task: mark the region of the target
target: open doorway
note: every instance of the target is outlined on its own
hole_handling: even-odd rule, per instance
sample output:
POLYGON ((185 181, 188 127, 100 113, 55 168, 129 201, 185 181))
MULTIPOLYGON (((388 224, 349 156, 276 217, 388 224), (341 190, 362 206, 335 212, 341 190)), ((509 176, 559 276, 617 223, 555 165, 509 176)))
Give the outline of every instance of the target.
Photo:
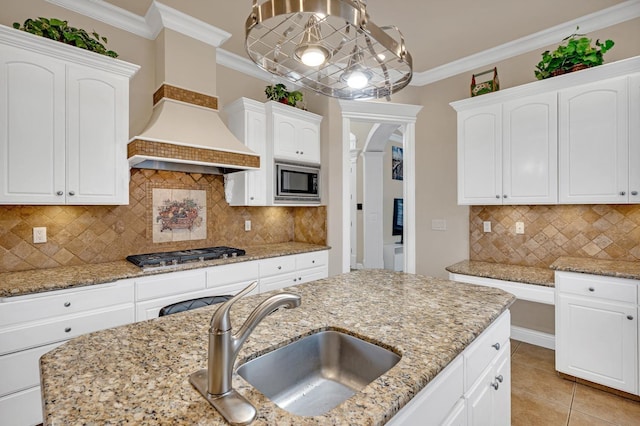
POLYGON ((350 120, 350 150, 351 254, 350 269, 373 269, 382 268, 399 271, 404 270, 403 240, 404 236, 404 223, 403 136, 400 124, 384 124, 350 120))
MULTIPOLYGON (((379 126, 373 133, 386 143, 394 132, 399 131, 402 136, 402 145, 404 157, 403 166, 402 196, 403 200, 403 265, 401 269, 406 272, 415 273, 415 153, 415 122, 417 114, 422 107, 414 105, 374 102, 348 101, 339 100, 343 121, 343 183, 343 188, 349 188, 353 185, 352 176, 350 172, 352 160, 351 149, 351 122, 365 122, 379 126), (386 140, 382 135, 387 132, 386 140)), ((351 199, 351 191, 343 192, 342 229, 343 240, 342 269, 346 273, 350 268, 352 260, 351 249, 353 236, 351 230, 353 203, 351 199)), ((371 236, 365 236, 365 247, 375 246, 375 261, 383 266, 383 247, 384 243, 382 238, 374 244, 371 236)), ((382 212, 372 211, 373 206, 363 214, 370 219, 382 220, 382 212)), ((369 182, 369 189, 380 191, 375 182, 369 182)), ((367 262, 371 261, 372 257, 367 255, 367 262)), ((371 137, 371 141, 377 138, 371 137)))

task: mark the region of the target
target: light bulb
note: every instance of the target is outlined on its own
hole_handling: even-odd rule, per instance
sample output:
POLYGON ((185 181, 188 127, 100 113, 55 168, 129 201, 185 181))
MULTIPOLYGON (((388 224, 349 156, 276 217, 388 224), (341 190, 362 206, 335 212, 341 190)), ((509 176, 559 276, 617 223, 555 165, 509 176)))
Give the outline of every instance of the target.
POLYGON ((324 50, 320 47, 311 45, 306 47, 303 51, 300 56, 300 61, 305 65, 312 67, 318 66, 322 64, 326 61, 327 57, 324 50))
POLYGON ((346 79, 347 84, 350 88, 357 89, 361 89, 367 86, 370 77, 364 71, 355 70, 350 73, 346 79))

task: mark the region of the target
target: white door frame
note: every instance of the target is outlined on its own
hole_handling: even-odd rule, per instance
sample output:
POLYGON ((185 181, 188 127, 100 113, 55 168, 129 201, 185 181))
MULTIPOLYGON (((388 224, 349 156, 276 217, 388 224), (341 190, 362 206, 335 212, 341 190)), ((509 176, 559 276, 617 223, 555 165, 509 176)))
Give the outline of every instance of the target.
MULTIPOLYGON (((391 123, 400 125, 403 135, 403 165, 404 183, 403 187, 404 207, 404 272, 415 273, 416 269, 415 240, 415 225, 416 221, 415 206, 415 124, 417 115, 423 106, 403 104, 338 100, 342 112, 343 188, 350 188, 350 126, 351 120, 363 121, 377 123, 391 123)), ((342 271, 347 273, 350 267, 351 247, 350 238, 351 232, 350 227, 351 217, 349 191, 343 191, 342 234, 343 238, 342 271)))

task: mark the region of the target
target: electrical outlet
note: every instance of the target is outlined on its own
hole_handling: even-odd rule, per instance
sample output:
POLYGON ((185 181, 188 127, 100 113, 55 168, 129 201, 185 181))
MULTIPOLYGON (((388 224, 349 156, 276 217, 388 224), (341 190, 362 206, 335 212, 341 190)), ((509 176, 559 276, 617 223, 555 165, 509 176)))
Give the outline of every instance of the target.
POLYGON ((522 222, 516 222, 515 226, 515 230, 516 234, 524 234, 524 223, 522 222))
POLYGON ((34 227, 33 230, 33 243, 46 243, 47 241, 47 228, 45 227, 34 227))
POLYGON ((251 231, 251 220, 245 220, 245 231, 251 231))
POLYGON ((491 222, 489 221, 484 221, 483 224, 483 230, 485 233, 489 233, 492 232, 491 226, 491 222))

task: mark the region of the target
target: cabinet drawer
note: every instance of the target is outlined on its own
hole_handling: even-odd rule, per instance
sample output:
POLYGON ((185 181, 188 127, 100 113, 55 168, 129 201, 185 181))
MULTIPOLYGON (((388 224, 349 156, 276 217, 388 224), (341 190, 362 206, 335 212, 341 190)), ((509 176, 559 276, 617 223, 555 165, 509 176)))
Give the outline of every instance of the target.
POLYGON ((0 354, 5 354, 28 348, 69 339, 86 333, 127 324, 134 322, 134 311, 133 304, 105 309, 95 312, 62 317, 49 321, 34 322, 19 326, 3 329, 0 333, 0 354))
POLYGON ((502 315, 469 346, 465 354, 465 392, 473 384, 496 356, 501 348, 507 345, 509 341, 510 331, 510 313, 507 311, 502 315))
POLYGON ((260 272, 260 277, 266 277, 295 271, 296 267, 296 256, 284 256, 280 257, 276 257, 267 259, 260 260, 260 272))
POLYGON ((129 281, 84 287, 71 290, 66 290, 49 295, 45 293, 15 300, 7 299, 0 304, 0 326, 6 326, 23 322, 32 321, 76 313, 128 303, 133 303, 134 297, 133 283, 129 281))
POLYGON ((32 387, 40 385, 39 364, 39 360, 42 355, 61 345, 63 342, 58 342, 53 344, 39 347, 2 356, 0 356, 0 371, 2 371, 3 378, 0 382, 0 396, 2 396, 32 387))
POLYGON ((259 276, 259 263, 256 261, 251 261, 213 267, 207 270, 207 287, 218 287, 243 282, 241 283, 246 283, 258 280, 259 276))
POLYGON ((586 274, 563 272, 555 272, 555 284, 557 291, 567 293, 591 297, 618 301, 637 304, 637 295, 638 281, 613 277, 597 276, 586 274))
POLYGON ((193 291, 201 290, 206 288, 206 272, 203 268, 198 270, 174 272, 138 279, 135 281, 136 285, 136 301, 146 300, 176 294, 180 294, 193 291))
POLYGON ((296 285, 300 283, 298 279, 298 275, 295 273, 291 273, 287 274, 265 278, 260 279, 260 292, 266 292, 296 285))
POLYGON ((313 268, 327 265, 328 261, 328 252, 323 250, 315 252, 305 253, 297 255, 296 264, 297 269, 313 268))
POLYGON ((35 425, 43 422, 42 414, 43 410, 42 407, 40 387, 38 386, 21 392, 13 394, 0 398, 0 419, 2 419, 2 425, 7 426, 14 426, 35 425))

